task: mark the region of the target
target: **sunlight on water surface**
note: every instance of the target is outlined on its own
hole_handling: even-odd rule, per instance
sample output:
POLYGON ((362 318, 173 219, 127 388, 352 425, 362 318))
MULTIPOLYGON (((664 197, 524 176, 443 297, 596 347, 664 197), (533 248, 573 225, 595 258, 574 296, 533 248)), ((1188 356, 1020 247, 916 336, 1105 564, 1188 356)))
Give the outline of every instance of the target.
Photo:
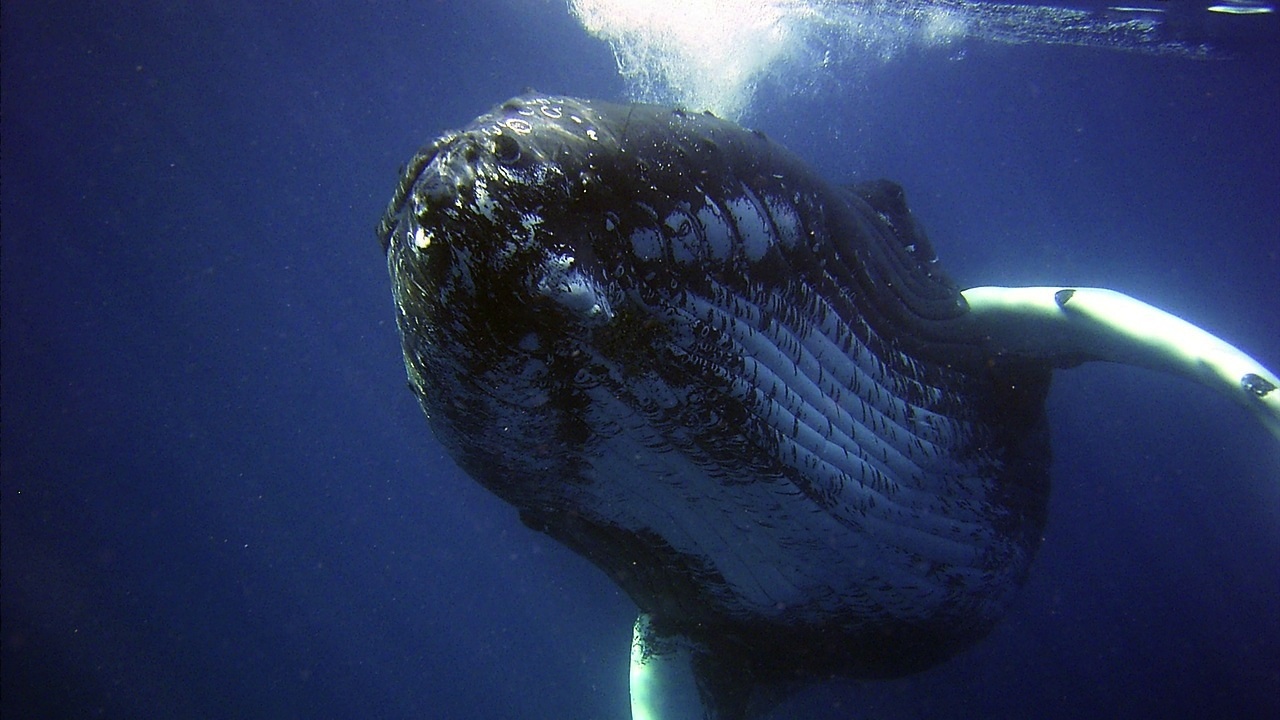
POLYGON ((588 32, 608 43, 635 100, 677 103, 695 110, 708 109, 723 117, 737 118, 748 108, 759 82, 770 77, 790 87, 803 87, 806 79, 834 68, 857 68, 883 62, 908 49, 947 46, 964 39, 1006 43, 1070 44, 1132 51, 1200 56, 1210 52, 1203 46, 1167 37, 1161 32, 1162 14, 1157 7, 1113 7, 1104 11, 960 0, 890 2, 885 0, 570 0, 570 10, 588 32))

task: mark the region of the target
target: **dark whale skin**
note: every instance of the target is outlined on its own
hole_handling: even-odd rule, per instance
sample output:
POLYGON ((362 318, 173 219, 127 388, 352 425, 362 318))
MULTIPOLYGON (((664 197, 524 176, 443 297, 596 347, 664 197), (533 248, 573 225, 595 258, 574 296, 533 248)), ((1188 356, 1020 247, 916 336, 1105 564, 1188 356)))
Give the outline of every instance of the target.
POLYGON ((967 308, 894 184, 882 181, 851 187, 831 185, 764 136, 708 114, 526 93, 425 147, 409 163, 379 228, 389 267, 408 376, 436 435, 464 471, 519 510, 522 520, 588 558, 619 584, 663 631, 702 640, 731 669, 762 681, 818 675, 892 676, 926 668, 983 637, 1006 609, 1038 546, 1047 506, 1049 455, 1043 408, 1051 370, 987 357, 961 327, 967 308))

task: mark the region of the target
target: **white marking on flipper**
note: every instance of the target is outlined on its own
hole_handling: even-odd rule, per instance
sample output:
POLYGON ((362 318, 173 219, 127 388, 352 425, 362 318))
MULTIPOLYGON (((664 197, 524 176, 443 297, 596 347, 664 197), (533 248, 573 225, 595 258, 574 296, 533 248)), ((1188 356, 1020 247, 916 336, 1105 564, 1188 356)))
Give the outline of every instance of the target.
POLYGON ((1280 377, 1244 352, 1198 326, 1120 292, 1098 288, 1025 287, 1021 288, 978 287, 962 291, 970 309, 968 317, 992 354, 1034 358, 1061 365, 1090 360, 1102 360, 1150 368, 1189 378, 1219 391, 1254 412, 1273 435, 1280 441, 1280 377))

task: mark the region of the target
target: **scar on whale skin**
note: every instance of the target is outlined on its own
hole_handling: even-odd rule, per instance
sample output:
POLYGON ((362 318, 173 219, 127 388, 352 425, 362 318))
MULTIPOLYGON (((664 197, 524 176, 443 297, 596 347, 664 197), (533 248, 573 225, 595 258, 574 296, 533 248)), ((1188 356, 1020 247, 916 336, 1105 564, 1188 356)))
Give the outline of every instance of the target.
POLYGON ((767 137, 714 117, 648 105, 621 105, 531 93, 517 97, 429 144, 409 161, 377 231, 387 255, 407 373, 436 437, 469 475, 518 509, 522 521, 585 556, 616 582, 639 606, 631 655, 632 712, 636 720, 754 717, 801 681, 832 676, 883 677, 914 672, 940 662, 982 638, 1006 611, 1036 552, 1047 512, 1049 451, 1044 399, 1054 372, 1092 360, 1122 362, 1182 375, 1226 393, 1280 437, 1280 380, 1255 359, 1190 323, 1118 292, 1090 287, 959 288, 946 276, 898 186, 888 181, 833 186, 767 137))

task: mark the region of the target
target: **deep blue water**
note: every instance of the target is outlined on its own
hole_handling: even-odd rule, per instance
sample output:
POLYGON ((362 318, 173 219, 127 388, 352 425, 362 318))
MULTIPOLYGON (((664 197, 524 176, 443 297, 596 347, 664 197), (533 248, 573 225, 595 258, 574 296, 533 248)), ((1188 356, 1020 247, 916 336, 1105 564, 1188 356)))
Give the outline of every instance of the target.
MULTIPOLYGON (((622 100, 625 90, 608 47, 584 33, 556 0, 371 4, 12 2, 3 4, 2 484, 2 696, 4 717, 477 718, 625 718, 632 603, 586 562, 520 525, 515 513, 460 474, 434 441, 405 382, 383 258, 372 231, 405 161, 418 145, 525 88, 622 100)), ((980 43, 906 52, 793 102, 770 85, 746 118, 836 179, 883 176, 899 180, 952 275, 963 284, 1089 283, 1127 291, 1210 328, 1274 367, 1280 364, 1280 40, 1273 18, 1260 18, 1228 59, 1196 60, 1085 48, 980 43)), ((779 718, 1280 718, 1280 447, 1245 412, 1195 385, 1126 368, 1086 367, 1059 374, 1049 408, 1055 441, 1054 490, 1044 546, 1018 604, 990 638, 937 669, 899 681, 835 683, 800 695, 779 718)))

